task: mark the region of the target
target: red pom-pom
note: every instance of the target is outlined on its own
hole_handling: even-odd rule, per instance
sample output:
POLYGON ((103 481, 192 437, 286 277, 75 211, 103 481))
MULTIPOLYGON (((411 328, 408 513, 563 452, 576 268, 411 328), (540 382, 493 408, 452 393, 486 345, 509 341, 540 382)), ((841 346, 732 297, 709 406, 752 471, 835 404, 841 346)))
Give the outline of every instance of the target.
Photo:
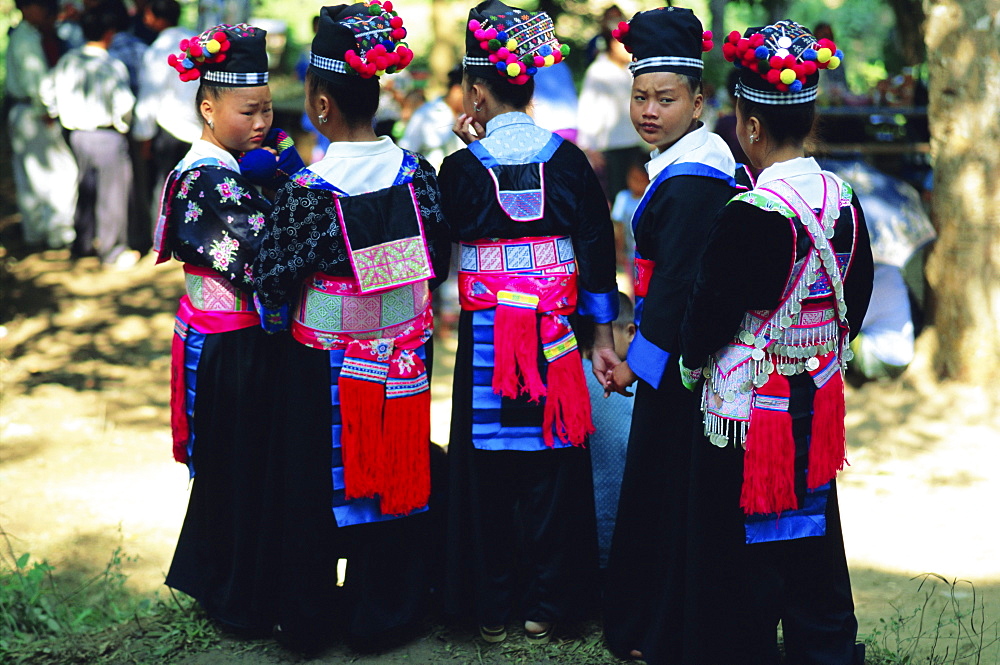
POLYGON ((554 59, 554 63, 560 63, 563 58, 561 51, 557 49, 553 49, 552 55, 554 59))
POLYGON ((737 43, 741 36, 739 32, 734 30, 729 34, 727 38, 729 42, 734 44, 737 43))
POLYGON ((523 73, 509 80, 514 84, 521 85, 527 83, 530 78, 527 74, 523 73))
POLYGON ((787 84, 782 83, 778 83, 776 86, 777 90, 781 92, 784 92, 788 91, 789 87, 787 84))
POLYGON ((630 28, 629 24, 625 21, 621 21, 617 26, 619 33, 623 35, 628 33, 630 28))
POLYGON ((774 55, 768 59, 768 64, 773 68, 781 68, 783 65, 783 60, 780 56, 774 55))
POLYGON ((734 45, 729 42, 723 43, 722 49, 723 55, 726 60, 730 62, 734 61, 736 54, 736 49, 734 45))
POLYGON ((389 56, 381 55, 375 58, 375 65, 377 70, 385 70, 390 64, 388 57, 389 56))
POLYGON ((545 66, 544 57, 540 56, 541 55, 537 55, 533 57, 533 62, 535 66, 540 68, 545 66))
POLYGON ((188 39, 182 39, 179 43, 179 49, 182 51, 186 51, 188 47, 189 41, 188 39))
POLYGON ((221 53, 216 56, 216 62, 221 62, 225 60, 226 60, 227 56, 225 54, 221 53))
POLYGON ((399 28, 393 29, 391 35, 394 40, 399 41, 405 38, 407 34, 406 28, 399 28))
POLYGON ((763 34, 759 33, 755 33, 750 37, 751 45, 755 48, 765 43, 765 38, 763 34))
POLYGON ((759 65, 758 61, 754 61, 749 63, 747 66, 749 69, 756 73, 759 73, 759 65))
POLYGON ((396 16, 391 18, 389 23, 392 28, 399 28, 403 26, 403 20, 400 16, 396 16))
POLYGON ((709 40, 707 41, 703 41, 702 48, 702 52, 707 52, 711 51, 714 47, 714 42, 713 42, 709 40))
POLYGON ((226 51, 230 50, 232 43, 228 40, 227 40, 223 42, 220 42, 221 46, 221 51, 225 52, 226 51))
POLYGON ((480 44, 480 48, 484 51, 489 51, 489 48, 488 41, 481 41, 480 44))
POLYGON ((471 31, 475 31, 480 29, 481 25, 478 20, 473 19, 468 22, 468 29, 471 31))
POLYGON ((619 29, 615 28, 616 29, 613 29, 611 33, 613 38, 616 40, 620 41, 621 39, 621 33, 619 29))
POLYGON ((805 75, 809 76, 813 74, 817 71, 817 66, 815 62, 811 61, 805 61, 802 66, 804 70, 805 75))
POLYGON ((228 37, 225 33, 221 31, 214 32, 213 38, 221 44, 228 41, 228 37))
POLYGON ((198 43, 190 44, 189 55, 196 58, 203 55, 203 51, 201 47, 198 43))
POLYGON ((780 83, 780 70, 776 69, 770 69, 765 76, 768 82, 774 85, 780 83))
POLYGON ((167 59, 167 63, 172 67, 173 67, 177 64, 178 60, 177 55, 172 53, 168 55, 167 59))
POLYGON ((492 63, 496 64, 499 60, 499 58, 497 54, 489 54, 488 56, 488 60, 492 63))
POLYGON ((783 64, 785 68, 794 68, 797 63, 795 56, 788 54, 783 60, 783 64))
POLYGON ((750 44, 749 40, 745 38, 740 38, 736 43, 737 50, 741 54, 749 48, 750 44))

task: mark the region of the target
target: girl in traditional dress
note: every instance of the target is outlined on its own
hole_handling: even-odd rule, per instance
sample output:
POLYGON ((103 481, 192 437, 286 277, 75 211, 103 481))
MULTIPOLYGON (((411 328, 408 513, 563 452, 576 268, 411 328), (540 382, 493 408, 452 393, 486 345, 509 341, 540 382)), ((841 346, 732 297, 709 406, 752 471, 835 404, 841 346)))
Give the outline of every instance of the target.
POLYGON ((613 34, 632 54, 633 83, 628 104, 635 131, 655 148, 646 167, 650 181, 631 219, 635 240, 636 335, 629 347, 627 359, 615 368, 613 379, 617 391, 638 381, 619 505, 607 571, 604 610, 604 631, 610 648, 623 657, 656 653, 671 634, 660 627, 671 623, 682 607, 666 589, 670 570, 683 559, 683 548, 670 513, 686 502, 688 449, 699 411, 697 399, 682 387, 677 369, 680 326, 713 218, 736 192, 735 161, 723 140, 703 126, 702 53, 712 48, 711 36, 690 9, 667 7, 637 13, 629 22, 620 24, 613 34))
POLYGON ((845 463, 843 366, 850 359, 849 340, 861 327, 872 289, 873 261, 863 214, 850 185, 804 156, 803 143, 813 123, 819 69, 836 67, 843 55, 829 39, 818 39, 792 20, 728 36, 723 53, 741 66, 737 95, 737 138, 755 168, 760 170, 754 190, 733 197, 714 226, 681 331, 682 373, 685 384, 694 387, 699 378, 704 421, 692 447, 690 501, 686 515, 677 515, 687 557, 671 574, 684 587, 682 620, 669 627, 678 636, 679 652, 650 662, 765 665, 779 662, 775 628, 781 622, 786 663, 856 665, 864 662, 863 645, 855 645, 857 629, 839 514, 835 476, 845 463))
POLYGON ((281 341, 274 386, 271 485, 279 490, 282 519, 281 565, 273 571, 282 589, 279 638, 300 647, 315 647, 337 630, 353 640, 368 640, 405 627, 417 616, 430 583, 432 563, 425 551, 434 535, 434 514, 428 511, 431 488, 430 400, 428 370, 431 364, 431 290, 447 276, 451 248, 434 170, 423 158, 395 146, 388 137, 376 137, 372 121, 379 102, 379 75, 402 70, 414 55, 402 42, 407 31, 389 1, 322 8, 306 77, 306 114, 330 143, 324 158, 299 172, 279 191, 253 272, 266 327, 274 331, 290 326, 291 336, 281 341), (347 560, 345 568, 338 587, 338 560, 347 560))
POLYGON ((593 365, 604 386, 606 371, 616 363, 610 325, 617 313, 613 230, 603 192, 583 152, 535 123, 525 112, 532 99, 534 72, 561 60, 568 49, 558 43, 547 14, 510 8, 497 0, 488 0, 470 10, 464 66, 464 113, 455 126, 468 147, 444 159, 440 180, 445 215, 461 248, 459 288, 462 309, 455 371, 450 445, 449 600, 453 612, 470 605, 485 641, 505 640, 508 619, 519 617, 531 642, 549 641, 556 623, 581 612, 593 587, 596 547, 589 452, 582 447, 593 428, 580 356, 566 316, 575 310, 597 321, 593 365))
POLYGON ((193 481, 189 506, 166 584, 195 597, 212 617, 233 628, 255 632, 270 631, 273 582, 267 553, 276 535, 267 528, 269 504, 261 490, 267 459, 268 402, 273 341, 262 331, 253 302, 253 265, 271 206, 242 172, 238 157, 261 148, 271 128, 272 110, 265 46, 265 31, 247 24, 217 26, 179 44, 183 53, 168 60, 185 81, 200 80, 197 98, 204 132, 169 177, 163 194, 155 241, 159 263, 173 257, 183 262, 187 291, 178 310, 172 353, 171 408, 175 460, 188 464, 193 481))

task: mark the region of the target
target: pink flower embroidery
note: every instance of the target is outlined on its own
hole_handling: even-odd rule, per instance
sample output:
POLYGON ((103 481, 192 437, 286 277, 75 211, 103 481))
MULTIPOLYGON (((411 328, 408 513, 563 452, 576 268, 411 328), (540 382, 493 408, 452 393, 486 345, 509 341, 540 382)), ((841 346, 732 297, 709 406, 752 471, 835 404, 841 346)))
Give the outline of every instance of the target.
POLYGON ((203 211, 201 207, 193 201, 188 201, 187 208, 184 219, 185 223, 195 222, 199 219, 203 211))
POLYGON ((214 240, 209 251, 210 256, 213 257, 213 268, 220 271, 227 270, 235 255, 239 247, 239 243, 236 239, 229 236, 228 232, 224 231, 222 239, 214 240))
POLYGON ((265 221, 264 216, 259 213, 249 215, 248 222, 252 231, 253 231, 254 236, 257 236, 264 225, 265 221))
POLYGON ((233 178, 226 177, 221 184, 216 185, 216 189, 220 195, 221 202, 224 203, 231 201, 236 204, 242 198, 246 196, 246 192, 239 186, 233 178))

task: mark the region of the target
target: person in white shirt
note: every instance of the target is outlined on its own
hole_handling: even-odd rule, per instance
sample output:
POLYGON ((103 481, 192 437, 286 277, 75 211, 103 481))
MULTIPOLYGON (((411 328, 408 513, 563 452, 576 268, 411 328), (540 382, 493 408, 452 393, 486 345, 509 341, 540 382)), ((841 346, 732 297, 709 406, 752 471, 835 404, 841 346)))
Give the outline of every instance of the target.
POLYGON ((195 110, 197 86, 188 85, 179 79, 171 68, 164 66, 168 56, 177 50, 181 40, 194 36, 194 31, 178 25, 181 5, 175 0, 152 0, 145 7, 144 24, 158 35, 144 55, 139 77, 139 87, 132 128, 132 138, 140 144, 140 153, 143 158, 152 162, 151 187, 153 195, 150 202, 154 221, 158 213, 160 195, 168 175, 201 135, 202 124, 195 110))
POLYGON ((75 219, 76 234, 73 250, 76 257, 96 253, 104 265, 135 263, 135 254, 126 251, 128 198, 132 182, 132 171, 126 136, 135 99, 129 87, 128 73, 124 64, 109 55, 107 49, 115 33, 116 15, 105 5, 98 5, 85 11, 80 20, 86 41, 85 46, 68 52, 42 82, 41 97, 52 119, 58 117, 62 126, 71 133, 69 139, 79 167, 78 196, 75 219))
POLYGON ((61 133, 58 123, 51 122, 41 101, 39 91, 42 79, 60 57, 63 47, 55 32, 55 21, 58 9, 56 0, 21 0, 18 4, 23 19, 10 33, 6 56, 7 70, 5 93, 9 101, 8 128, 11 144, 13 174, 24 242, 29 248, 38 248, 45 244, 53 248, 64 247, 74 240, 73 213, 76 202, 75 196, 67 196, 67 192, 75 192, 77 169, 75 160, 61 133))
POLYGON ((444 158, 465 146, 452 130, 455 120, 462 111, 462 67, 456 67, 448 73, 448 89, 445 94, 423 105, 414 112, 399 143, 400 147, 423 155, 435 170, 439 169, 444 158))
POLYGON ((607 46, 587 69, 579 96, 578 113, 578 144, 587 154, 588 158, 598 173, 608 199, 613 200, 615 194, 627 187, 626 179, 632 148, 645 145, 636 134, 629 116, 627 100, 631 99, 632 76, 628 68, 631 56, 617 39, 606 39, 607 46))

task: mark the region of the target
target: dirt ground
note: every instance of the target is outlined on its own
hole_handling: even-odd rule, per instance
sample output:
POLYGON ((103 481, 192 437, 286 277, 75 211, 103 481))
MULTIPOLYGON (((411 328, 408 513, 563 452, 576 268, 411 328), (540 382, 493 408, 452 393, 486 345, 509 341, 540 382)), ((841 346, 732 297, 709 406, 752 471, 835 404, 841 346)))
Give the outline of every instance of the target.
MULTIPOLYGON (((84 573, 102 570, 116 546, 138 559, 125 565, 130 585, 140 593, 160 590, 187 503, 188 483, 186 469, 170 460, 168 403, 169 348, 176 300, 182 292, 181 272, 177 263, 154 266, 150 256, 126 272, 100 271, 94 258, 72 262, 64 250, 23 256, 0 246, 0 527, 10 535, 14 550, 47 559, 60 570, 84 573)), ((973 622, 983 621, 986 642, 996 639, 1000 608, 1000 534, 996 514, 1000 494, 1000 390, 933 382, 923 362, 919 363, 895 382, 871 383, 849 390, 848 417, 851 467, 842 477, 840 494, 847 547, 862 635, 880 635, 892 649, 929 648, 931 618, 974 610, 973 622), (902 628, 900 645, 891 627, 893 616, 909 616, 925 605, 929 584, 914 577, 931 572, 949 581, 966 580, 953 588, 939 582, 927 607, 923 629, 911 622, 902 628), (924 642, 911 639, 923 631, 924 642)), ((364 656, 337 647, 312 663, 454 662, 573 662, 548 651, 508 660, 501 650, 481 648, 467 635, 442 634, 438 628, 391 652, 364 656)), ((234 642, 227 647, 178 660, 192 665, 269 664, 302 661, 268 644, 245 651, 234 642)), ((438 345, 438 365, 433 392, 433 436, 438 443, 447 441, 452 340, 438 345)), ((1000 648, 994 645, 983 650, 980 660, 953 661, 1000 664, 1000 648)), ((943 655, 946 639, 933 648, 943 655)), ((936 632, 945 638, 955 626, 936 632)), ((930 351, 921 337, 923 358, 930 351)))

